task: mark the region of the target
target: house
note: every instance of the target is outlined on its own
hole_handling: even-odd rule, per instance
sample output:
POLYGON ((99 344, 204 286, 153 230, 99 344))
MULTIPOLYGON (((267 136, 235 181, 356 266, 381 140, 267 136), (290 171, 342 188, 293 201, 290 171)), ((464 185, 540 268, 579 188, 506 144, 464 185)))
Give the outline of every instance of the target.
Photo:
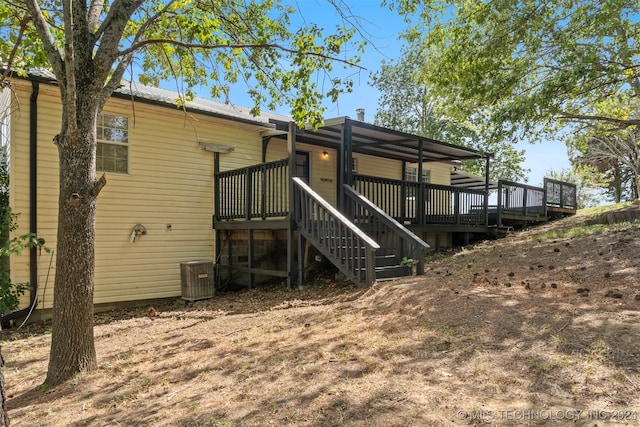
MULTIPOLYGON (((460 160, 483 159, 489 169, 491 156, 473 150, 388 129, 345 117, 328 120, 318 129, 297 128, 288 117, 267 113, 254 118, 246 108, 199 98, 177 109, 175 92, 131 84, 116 91, 100 115, 98 126, 97 170, 107 172, 108 183, 99 196, 96 229, 95 303, 98 310, 125 302, 153 300, 180 296, 185 282, 180 270, 191 260, 215 265, 217 285, 238 281, 249 286, 267 277, 281 277, 290 284, 304 281, 304 268, 313 253, 327 258, 357 283, 366 285, 381 277, 409 274, 405 261, 421 262, 426 249, 450 245, 454 234, 485 233, 509 219, 528 221, 527 208, 541 206, 533 219, 547 218, 545 189, 531 190, 516 183, 498 184, 458 171, 460 160), (501 189, 504 201, 491 211, 488 194, 491 188, 501 189), (531 202, 522 191, 537 192, 531 202)), ((59 93, 52 75, 46 71, 35 71, 26 79, 13 79, 11 87, 0 94, 0 105, 9 106, 0 113, 10 152, 10 201, 14 212, 20 213, 17 233, 33 232, 45 240, 46 247, 55 248, 58 198, 58 154, 52 140, 60 128, 61 112, 59 93)), ((32 295, 43 314, 51 309, 55 257, 35 249, 10 260, 12 280, 38 284, 32 295)), ((565 197, 555 207, 575 212, 575 190, 560 183, 565 197)))

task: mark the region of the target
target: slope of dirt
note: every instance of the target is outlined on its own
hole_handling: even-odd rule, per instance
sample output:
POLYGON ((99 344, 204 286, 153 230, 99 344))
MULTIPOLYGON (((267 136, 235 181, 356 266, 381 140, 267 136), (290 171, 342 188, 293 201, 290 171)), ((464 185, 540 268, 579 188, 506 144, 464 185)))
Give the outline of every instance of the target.
POLYGON ((47 324, 34 324, 22 331, 3 331, 2 351, 6 361, 8 405, 14 426, 259 426, 554 425, 640 425, 640 249, 640 207, 624 207, 616 214, 582 215, 519 232, 500 240, 485 242, 430 259, 424 276, 378 283, 366 291, 322 281, 304 291, 286 291, 281 286, 219 295, 211 301, 98 314, 95 331, 99 370, 80 375, 58 388, 46 390, 39 386, 45 376, 50 338, 47 324))

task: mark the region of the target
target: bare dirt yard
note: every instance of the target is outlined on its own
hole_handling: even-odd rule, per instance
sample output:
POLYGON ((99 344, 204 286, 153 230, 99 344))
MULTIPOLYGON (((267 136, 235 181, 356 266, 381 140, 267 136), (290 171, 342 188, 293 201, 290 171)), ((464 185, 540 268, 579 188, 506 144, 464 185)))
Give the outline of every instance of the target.
POLYGON ((99 370, 79 375, 60 387, 49 389, 40 386, 45 376, 50 339, 49 324, 37 322, 22 329, 2 331, 2 352, 5 358, 9 414, 14 426, 429 426, 460 425, 640 425, 640 220, 640 206, 627 206, 602 214, 583 214, 431 257, 425 275, 379 283, 365 290, 320 279, 306 290, 287 291, 280 284, 242 292, 218 294, 214 299, 185 305, 171 304, 97 314, 95 331, 99 370))

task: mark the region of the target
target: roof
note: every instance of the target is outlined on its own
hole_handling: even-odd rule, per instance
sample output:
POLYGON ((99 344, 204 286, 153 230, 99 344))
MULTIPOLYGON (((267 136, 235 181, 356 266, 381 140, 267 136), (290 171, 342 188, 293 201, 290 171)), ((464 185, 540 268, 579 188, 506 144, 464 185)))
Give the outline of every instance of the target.
MULTIPOLYGON (((352 152, 416 163, 419 158, 421 145, 423 162, 446 162, 455 160, 479 159, 487 156, 476 150, 375 125, 344 116, 326 120, 323 126, 316 130, 308 128, 298 130, 296 137, 298 141, 335 149, 341 145, 343 125, 350 124, 352 131, 352 152)), ((204 98, 197 97, 184 103, 187 110, 268 128, 276 128, 286 132, 291 117, 263 111, 259 116, 252 115, 250 109, 229 103, 224 103, 204 98)), ((177 108, 179 93, 173 91, 147 86, 137 83, 130 82, 115 90, 114 96, 130 99, 132 97, 137 101, 177 108)), ((34 69, 29 72, 29 78, 55 83, 55 75, 46 69, 34 69)), ((277 135, 278 138, 286 138, 286 135, 277 135)))
MULTIPOLYGON (((454 168, 451 173, 451 185, 455 187, 459 187, 467 189, 478 190, 484 191, 486 187, 485 186, 485 179, 483 178, 454 168)), ((494 190, 498 188, 498 183, 495 181, 489 181, 489 189, 494 190)))
MULTIPOLYGON (((480 159, 487 155, 476 150, 459 146, 428 138, 402 132, 345 117, 339 117, 334 119, 326 120, 323 126, 315 130, 309 128, 299 129, 296 137, 296 141, 337 149, 341 143, 343 126, 347 124, 351 125, 352 133, 352 152, 366 154, 409 162, 417 162, 419 157, 420 146, 422 145, 422 156, 424 162, 445 162, 455 160, 480 159)), ((289 123, 276 120, 272 120, 279 129, 285 130, 289 123)))
MULTIPOLYGON (((185 107, 188 111, 201 113, 212 116, 229 119, 268 128, 275 127, 269 122, 272 120, 291 121, 287 116, 269 112, 264 112, 254 117, 249 108, 229 103, 224 103, 196 96, 193 100, 185 102, 185 107)), ((127 82, 114 91, 113 96, 121 98, 131 99, 133 97, 136 101, 169 107, 176 109, 178 105, 179 93, 174 91, 148 86, 133 82, 127 82)), ((39 68, 30 70, 28 74, 29 78, 55 84, 56 80, 55 76, 51 71, 39 68)))

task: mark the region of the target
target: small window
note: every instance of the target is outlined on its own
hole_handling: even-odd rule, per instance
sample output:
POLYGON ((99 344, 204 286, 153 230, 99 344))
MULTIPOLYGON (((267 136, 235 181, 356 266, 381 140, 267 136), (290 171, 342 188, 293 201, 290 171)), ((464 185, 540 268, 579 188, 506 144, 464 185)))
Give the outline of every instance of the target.
POLYGON ((357 162, 357 158, 352 158, 352 173, 357 173, 358 171, 357 162))
MULTIPOLYGON (((418 169, 415 167, 407 166, 405 169, 405 175, 404 180, 411 182, 418 182, 417 176, 418 174, 418 169)), ((422 183, 430 183, 430 170, 423 169, 422 174, 422 183)), ((415 198, 415 189, 412 185, 407 188, 407 198, 415 198)))
POLYGON ((99 114, 97 125, 97 141, 96 168, 101 171, 121 173, 128 173, 128 118, 126 117, 104 114, 99 114))
MULTIPOLYGON (((415 167, 411 167, 407 166, 405 170, 405 181, 416 182, 418 182, 417 175, 419 170, 415 167)), ((423 168, 422 174, 422 178, 421 182, 424 183, 429 183, 430 181, 430 170, 424 170, 423 168)))

